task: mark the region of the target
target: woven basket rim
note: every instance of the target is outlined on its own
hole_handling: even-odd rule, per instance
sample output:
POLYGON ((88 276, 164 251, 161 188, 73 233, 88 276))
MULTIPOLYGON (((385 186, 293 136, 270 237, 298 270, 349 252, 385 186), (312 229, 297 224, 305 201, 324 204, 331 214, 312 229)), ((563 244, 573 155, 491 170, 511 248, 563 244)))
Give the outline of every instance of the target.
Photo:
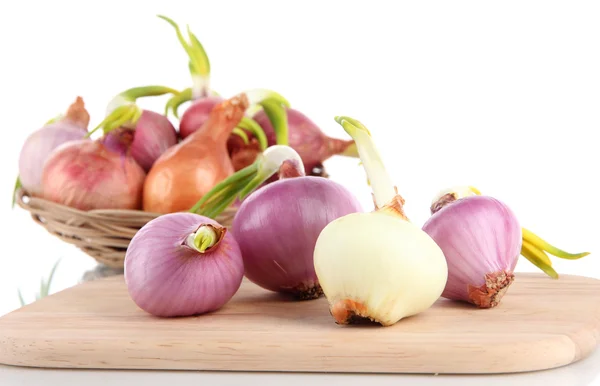
MULTIPOLYGON (((33 221, 64 242, 74 245, 100 263, 113 268, 123 269, 124 265, 125 252, 129 243, 137 232, 147 223, 165 214, 148 212, 140 210, 104 209, 84 211, 38 197, 32 196, 21 187, 15 194, 15 200, 18 205, 29 213, 33 221)), ((213 219, 229 229, 237 211, 238 207, 230 206, 213 219)))
MULTIPOLYGON (((48 211, 60 211, 64 213, 68 213, 73 216, 83 217, 87 217, 105 220, 109 220, 115 218, 138 217, 142 217, 146 219, 151 218, 155 218, 166 214, 141 210, 121 209, 94 209, 85 211, 38 197, 30 195, 25 189, 19 188, 16 193, 16 203, 23 209, 29 211, 33 208, 42 208, 48 211)), ((230 206, 224 210, 222 214, 237 212, 237 208, 230 206)))

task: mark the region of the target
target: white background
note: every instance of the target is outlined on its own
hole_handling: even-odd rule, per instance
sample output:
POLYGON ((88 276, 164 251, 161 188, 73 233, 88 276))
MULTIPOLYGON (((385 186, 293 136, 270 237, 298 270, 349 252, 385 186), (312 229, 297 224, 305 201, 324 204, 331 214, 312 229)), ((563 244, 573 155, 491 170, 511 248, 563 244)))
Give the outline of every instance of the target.
MULTIPOLYGON (((0 8, 0 103, 2 114, 2 158, 0 200, 2 247, 0 266, 0 315, 18 307, 17 288, 22 288, 28 301, 36 294, 41 276, 47 275, 55 261, 62 257, 53 291, 74 285, 96 262, 72 247, 47 234, 22 210, 9 208, 20 148, 25 138, 47 120, 64 111, 77 95, 83 96, 95 126, 100 121, 109 98, 129 87, 160 83, 180 89, 190 84, 186 58, 172 28, 154 15, 165 13, 183 26, 188 22, 209 53, 212 66, 212 86, 225 96, 256 87, 276 89, 332 136, 346 136, 332 118, 336 115, 350 115, 369 126, 405 201, 410 220, 421 225, 427 218, 431 196, 448 185, 471 184, 509 204, 525 226, 560 247, 573 252, 588 250, 595 253, 577 262, 553 259, 558 273, 600 277, 598 188, 600 108, 600 11, 598 2, 514 1, 492 2, 471 1, 407 2, 369 1, 218 1, 105 1, 3 2, 0 8)), ((367 205, 371 205, 370 189, 356 160, 336 158, 326 163, 331 178, 346 185, 367 205)), ((142 101, 142 107, 162 108, 164 99, 142 101)), ((517 271, 538 271, 522 257, 517 271)))

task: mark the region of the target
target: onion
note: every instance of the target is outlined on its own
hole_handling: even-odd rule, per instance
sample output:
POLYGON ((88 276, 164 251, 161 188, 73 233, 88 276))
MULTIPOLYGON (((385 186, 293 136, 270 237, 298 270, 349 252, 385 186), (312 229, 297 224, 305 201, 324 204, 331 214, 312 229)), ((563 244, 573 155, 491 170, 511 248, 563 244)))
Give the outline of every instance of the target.
MULTIPOLYGON (((181 138, 185 139, 204 125, 213 109, 225 100, 210 88, 210 61, 204 48, 197 38, 188 28, 189 42, 185 40, 178 25, 168 17, 159 15, 160 18, 166 21, 175 29, 178 40, 186 52, 189 58, 189 68, 193 85, 170 98, 165 107, 165 115, 172 111, 173 115, 179 119, 178 109, 184 102, 193 101, 180 118, 179 133, 181 138)), ((283 145, 287 144, 287 120, 281 106, 289 107, 289 102, 276 92, 262 89, 244 91, 248 98, 249 104, 253 110, 261 107, 265 110, 269 120, 275 127, 274 134, 277 144, 283 145)), ((257 155, 267 147, 267 139, 261 127, 249 116, 245 116, 240 122, 240 126, 232 131, 232 137, 241 136, 244 144, 248 145, 247 134, 241 130, 246 130, 256 139, 251 146, 253 150, 249 161, 243 160, 244 165, 234 170, 238 170, 249 165, 255 160, 257 155)), ((240 164, 240 160, 234 160, 234 165, 240 164)))
POLYGON ((199 201, 190 211, 214 218, 231 205, 239 206, 231 230, 242 250, 246 277, 263 288, 273 291, 291 294, 301 299, 319 298, 322 292, 314 270, 313 255, 314 246, 321 229, 331 221, 346 214, 362 211, 360 204, 352 194, 342 186, 332 181, 315 177, 305 177, 301 157, 290 146, 274 145, 261 152, 253 164, 237 172, 218 184, 199 201), (279 170, 279 182, 258 188, 279 170))
POLYGON ((226 145, 227 139, 242 118, 248 104, 247 97, 243 94, 224 101, 212 110, 208 121, 195 133, 176 145, 167 150, 156 162, 148 174, 144 186, 144 195, 143 206, 144 210, 157 213, 168 213, 188 210, 205 194, 211 190, 216 184, 233 174, 234 170, 227 152, 226 145))
MULTIPOLYGON (((575 260, 589 255, 589 252, 575 253, 570 253, 560 249, 552 245, 528 229, 522 227, 521 231, 522 235, 522 244, 520 253, 528 260, 539 268, 550 277, 557 279, 559 276, 552 266, 552 262, 547 254, 548 253, 560 258, 571 260, 575 260)), ((455 202, 460 199, 472 197, 481 195, 481 193, 477 188, 470 186, 456 186, 441 191, 435 196, 431 203, 430 211, 433 215, 446 206, 455 202)))
POLYGON ((423 230, 432 237, 444 252, 448 265, 448 279, 442 297, 469 302, 481 308, 489 308, 497 306, 514 280, 514 271, 521 248, 522 234, 517 218, 508 206, 495 198, 484 196, 473 196, 459 199, 437 211, 423 226, 423 230))
MULTIPOLYGON (((300 111, 290 108, 287 109, 288 136, 288 144, 299 153, 305 166, 305 174, 311 174, 315 168, 322 167, 323 162, 335 155, 342 155, 346 156, 357 157, 356 148, 353 140, 345 140, 327 136, 316 124, 300 111)), ((269 118, 265 111, 261 110, 252 117, 263 129, 267 137, 269 146, 275 144, 277 140, 273 127, 269 118)))
POLYGON ((232 231, 241 248, 245 269, 245 276, 251 281, 268 290, 279 292, 290 293, 301 299, 310 299, 317 298, 323 293, 314 269, 313 254, 317 238, 324 227, 332 221, 347 214, 362 211, 360 203, 346 188, 337 183, 323 178, 304 176, 304 169, 300 159, 293 168, 287 163, 283 165, 279 180, 258 190, 244 200, 237 212, 232 227, 232 231))
POLYGON ((385 326, 393 325, 403 318, 423 312, 433 305, 444 289, 449 271, 443 252, 430 236, 407 219, 403 210, 404 201, 392 183, 367 128, 356 120, 346 117, 336 117, 336 121, 356 140, 357 149, 371 183, 376 210, 368 213, 354 213, 343 216, 329 223, 319 235, 314 252, 315 271, 329 305, 331 315, 337 324, 349 324, 364 318, 385 326))
POLYGON ((28 137, 22 147, 19 159, 19 183, 31 196, 40 196, 42 189, 42 173, 44 164, 53 151, 61 145, 73 141, 83 139, 86 135, 90 117, 85 108, 83 98, 77 97, 75 101, 69 108, 66 115, 48 123, 30 135, 28 137))
POLYGON ((150 221, 137 232, 128 246, 125 258, 124 275, 129 294, 138 307, 152 315, 162 317, 188 316, 202 314, 219 309, 229 301, 240 287, 243 277, 243 263, 238 245, 233 236, 222 226, 214 220, 191 213, 173 213, 158 217, 150 221))
POLYGON ((72 141, 63 145, 55 150, 46 162, 42 177, 42 184, 43 190, 41 196, 45 199, 81 210, 104 209, 140 209, 142 201, 142 192, 145 175, 144 171, 129 154, 128 147, 133 138, 125 133, 120 137, 108 137, 93 141, 87 140, 72 141))
POLYGON ((102 128, 105 136, 115 136, 120 137, 123 131, 131 131, 133 138, 130 148, 132 156, 145 172, 149 171, 157 159, 169 148, 173 146, 178 142, 177 133, 174 127, 166 116, 152 111, 142 109, 136 105, 137 98, 163 95, 168 93, 179 94, 176 90, 162 86, 146 86, 128 89, 115 97, 109 102, 106 117, 89 135, 102 128))

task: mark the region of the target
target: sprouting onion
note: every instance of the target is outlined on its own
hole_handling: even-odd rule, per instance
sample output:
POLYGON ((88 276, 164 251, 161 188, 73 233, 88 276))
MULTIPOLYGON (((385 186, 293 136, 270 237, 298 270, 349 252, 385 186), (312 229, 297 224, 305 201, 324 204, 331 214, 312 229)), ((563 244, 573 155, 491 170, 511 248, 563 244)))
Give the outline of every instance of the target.
POLYGON ((393 325, 403 318, 423 312, 433 305, 440 296, 446 284, 448 269, 443 252, 430 236, 408 220, 403 209, 405 201, 398 193, 386 170, 369 131, 361 122, 348 117, 335 117, 337 121, 355 141, 360 158, 370 181, 376 208, 374 212, 348 214, 329 223, 319 235, 314 252, 314 263, 318 279, 329 304, 331 314, 337 324, 348 324, 364 318, 385 326, 393 325))
POLYGON ((125 278, 128 291, 135 304, 150 314, 161 317, 172 317, 197 315, 217 310, 225 305, 239 289, 243 278, 243 263, 237 242, 227 229, 214 220, 195 214, 180 212, 160 216, 144 225, 135 235, 128 246, 125 258, 125 278))
POLYGON ((141 109, 136 103, 138 98, 171 94, 177 95, 178 91, 164 86, 152 85, 154 86, 135 87, 122 92, 113 98, 108 105, 105 119, 87 134, 90 136, 101 128, 106 136, 119 136, 124 131, 132 131, 134 138, 130 149, 133 157, 147 173, 156 160, 169 148, 177 143, 177 134, 174 127, 166 116, 149 110, 141 109))
MULTIPOLYGON (((209 58, 202 44, 188 26, 187 30, 189 41, 185 39, 179 26, 171 19, 162 15, 157 16, 168 22, 175 30, 179 42, 184 49, 189 59, 188 66, 192 81, 192 87, 186 88, 169 99, 165 107, 165 116, 170 112, 179 120, 179 136, 184 139, 202 127, 207 120, 212 110, 225 99, 212 89, 210 79, 211 67, 209 58), (193 101, 180 118, 178 110, 180 106, 189 101, 193 101)), ((275 126, 276 144, 287 145, 287 117, 283 109, 290 106, 289 102, 282 96, 274 91, 263 89, 253 89, 244 91, 248 98, 250 106, 246 115, 237 128, 232 131, 233 137, 239 136, 242 143, 242 146, 234 146, 230 153, 237 153, 240 147, 249 147, 255 150, 252 154, 244 154, 246 158, 254 160, 257 154, 268 146, 267 139, 261 126, 252 119, 249 113, 263 108, 271 124, 275 126), (252 135, 255 143, 248 138, 246 132, 252 135)), ((239 159, 233 162, 239 164, 239 159)))
MULTIPOLYGON (((552 278, 557 279, 559 275, 552 266, 552 262, 548 255, 550 254, 563 259, 572 260, 580 259, 590 254, 589 252, 573 253, 569 253, 550 244, 546 241, 530 230, 523 228, 521 229, 522 237, 522 244, 520 254, 552 278)), ((480 190, 472 186, 457 186, 442 190, 435 195, 431 203, 430 212, 434 214, 443 208, 463 198, 482 195, 480 190)))
POLYGON ((218 185, 201 200, 192 210, 211 217, 216 216, 237 198, 242 200, 234 219, 231 230, 242 252, 246 278, 267 290, 290 294, 299 300, 314 299, 323 294, 314 269, 313 255, 315 243, 321 231, 327 224, 343 215, 362 211, 361 205, 351 192, 343 186, 331 180, 305 175, 301 158, 293 148, 281 145, 273 145, 260 154, 253 164, 239 171, 218 185), (278 180, 257 190, 259 186, 277 172, 278 180))

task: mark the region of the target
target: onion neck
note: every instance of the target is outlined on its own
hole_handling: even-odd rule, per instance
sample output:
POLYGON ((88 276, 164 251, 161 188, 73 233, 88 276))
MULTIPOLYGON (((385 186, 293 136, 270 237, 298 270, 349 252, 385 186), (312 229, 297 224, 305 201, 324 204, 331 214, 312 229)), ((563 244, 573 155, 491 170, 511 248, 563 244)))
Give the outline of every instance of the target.
POLYGON ((358 153, 373 191, 373 198, 376 210, 379 212, 393 214, 405 220, 407 220, 403 210, 404 200, 398 193, 388 173, 378 150, 373 140, 370 132, 363 124, 356 120, 345 116, 335 118, 336 122, 340 124, 350 136, 354 139, 358 153))
POLYGON ((75 101, 69 107, 64 117, 57 117, 57 119, 63 120, 67 120, 71 122, 82 129, 87 130, 89 125, 90 117, 88 112, 85 107, 82 97, 78 96, 75 101))
POLYGON ((218 104, 211 110, 207 119, 200 128, 187 137, 194 141, 204 141, 209 140, 214 142, 218 146, 226 144, 233 131, 240 123, 244 113, 248 106, 248 100, 245 94, 243 93, 223 101, 218 104))
POLYGON ((457 186, 450 188, 439 191, 433 199, 430 206, 430 211, 432 215, 437 212, 446 206, 454 202, 459 199, 472 196, 479 195, 481 194, 479 190, 472 186, 457 186))
POLYGON ((273 145, 260 154, 254 163, 249 166, 238 171, 215 186, 196 203, 190 210, 190 212, 213 218, 217 216, 238 198, 242 200, 250 194, 273 175, 279 171, 280 175, 290 176, 288 178, 304 176, 304 166, 301 158, 297 152, 291 147, 283 145, 273 145))
POLYGON ((203 98, 208 97, 210 93, 210 76, 205 76, 194 74, 192 74, 192 81, 191 96, 192 100, 195 100, 203 98))
POLYGON ((200 253, 205 253, 209 252, 219 244, 224 237, 226 231, 224 227, 218 226, 211 224, 203 224, 193 233, 187 236, 184 244, 200 253))
MULTIPOLYGON (((360 157, 358 151, 357 146, 355 142, 348 143, 347 141, 340 140, 336 140, 342 142, 344 146, 346 146, 344 150, 343 151, 339 153, 339 155, 354 158, 358 158, 360 157)), ((336 154, 338 153, 333 153, 336 154)))

